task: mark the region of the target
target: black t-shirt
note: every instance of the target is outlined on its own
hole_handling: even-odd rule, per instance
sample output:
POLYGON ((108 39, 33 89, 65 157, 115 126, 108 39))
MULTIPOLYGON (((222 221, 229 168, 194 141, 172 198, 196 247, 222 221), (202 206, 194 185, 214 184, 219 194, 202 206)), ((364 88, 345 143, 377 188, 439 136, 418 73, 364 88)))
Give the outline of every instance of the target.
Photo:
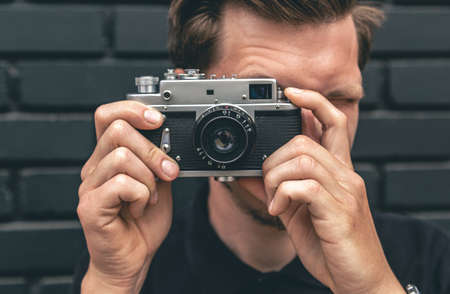
MULTIPOLYGON (((261 273, 240 261, 223 243, 213 229, 209 221, 207 206, 208 185, 206 185, 190 204, 176 214, 170 233, 154 257, 145 283, 141 292, 147 294, 164 294, 179 293, 190 294, 213 293, 217 294, 258 293, 296 294, 303 293, 313 294, 332 293, 328 289, 309 274, 297 257, 279 272, 261 273)), ((393 271, 403 285, 410 283, 417 285, 423 294, 450 294, 450 237, 432 225, 411 218, 387 214, 375 214, 374 221, 387 258, 393 271)), ((80 293, 80 284, 89 264, 89 257, 86 252, 82 257, 76 271, 74 282, 74 293, 80 293)))

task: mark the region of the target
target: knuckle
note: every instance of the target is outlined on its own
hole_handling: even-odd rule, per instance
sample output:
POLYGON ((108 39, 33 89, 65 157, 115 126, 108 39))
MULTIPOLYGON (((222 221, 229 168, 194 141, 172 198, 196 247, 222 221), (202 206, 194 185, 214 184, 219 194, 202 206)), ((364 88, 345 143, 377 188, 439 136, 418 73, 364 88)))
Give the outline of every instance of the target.
POLYGON ((89 208, 89 205, 88 205, 86 200, 80 200, 78 204, 77 209, 76 211, 78 216, 80 220, 85 220, 86 218, 87 212, 89 208))
POLYGON ((120 120, 115 120, 110 126, 110 130, 112 138, 113 137, 120 137, 126 135, 126 134, 128 130, 128 124, 126 121, 122 120, 118 119, 120 120))
POLYGON ((348 119, 346 115, 342 112, 341 111, 337 111, 335 115, 336 124, 341 127, 347 127, 348 119))
POLYGON ((148 187, 145 185, 144 184, 140 185, 141 188, 139 190, 136 195, 137 198, 146 201, 150 196, 150 191, 148 187))
POLYGON ((313 194, 311 195, 315 195, 320 194, 322 187, 319 182, 318 182, 314 180, 311 180, 307 182, 307 192, 313 194))
POLYGON ((128 148, 124 147, 120 147, 116 148, 113 154, 113 159, 116 166, 121 166, 127 163, 131 160, 132 156, 131 152, 128 148))
POLYGON ((116 185, 121 186, 127 185, 126 184, 128 180, 128 177, 124 174, 120 174, 116 175, 113 179, 113 183, 116 185))
POLYGON ((267 158, 265 161, 264 159, 262 166, 263 174, 265 174, 269 171, 267 170, 268 168, 268 161, 269 161, 267 158))
POLYGON ((86 178, 87 174, 87 170, 86 163, 82 168, 80 173, 80 177, 83 182, 86 178))
POLYGON ((107 115, 106 110, 104 105, 100 105, 102 106, 97 107, 96 111, 95 109, 94 118, 96 123, 101 124, 105 122, 107 118, 107 115))
POLYGON ((286 195, 290 194, 289 193, 289 186, 287 182, 282 182, 278 187, 277 192, 279 192, 281 196, 286 195))
POLYGON ((264 181, 266 185, 270 188, 274 188, 275 186, 275 175, 273 171, 269 171, 265 176, 264 181))
POLYGON ((366 188, 364 179, 361 176, 357 175, 356 174, 354 181, 355 184, 358 191, 365 191, 366 188))
POLYGON ((293 140, 294 140, 294 144, 298 146, 300 146, 305 145, 309 143, 309 138, 303 135, 298 135, 296 136, 295 136, 293 140))
POLYGON ((147 151, 146 154, 146 158, 152 162, 157 161, 161 156, 162 151, 156 147, 155 146, 151 146, 147 151))
POLYGON ((93 168, 90 158, 83 166, 80 172, 80 177, 83 182, 87 177, 88 177, 90 173, 93 168))
POLYGON ((315 162, 310 156, 303 154, 297 157, 297 168, 301 169, 302 170, 309 170, 314 169, 315 163, 315 162))

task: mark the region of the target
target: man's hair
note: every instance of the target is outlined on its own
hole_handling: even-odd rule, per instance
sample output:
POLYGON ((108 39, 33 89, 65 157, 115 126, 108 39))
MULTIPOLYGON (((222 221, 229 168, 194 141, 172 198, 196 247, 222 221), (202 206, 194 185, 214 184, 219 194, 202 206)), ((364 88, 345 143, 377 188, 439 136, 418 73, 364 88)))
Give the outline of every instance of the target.
POLYGON ((229 3, 239 5, 264 18, 292 25, 332 23, 351 14, 353 18, 358 37, 359 49, 359 66, 361 71, 368 61, 372 44, 373 30, 382 24, 384 15, 381 10, 368 4, 361 4, 356 0, 173 0, 169 12, 169 40, 168 44, 170 57, 176 67, 187 68, 199 68, 204 70, 208 68, 214 60, 220 31, 220 19, 224 5, 229 3))

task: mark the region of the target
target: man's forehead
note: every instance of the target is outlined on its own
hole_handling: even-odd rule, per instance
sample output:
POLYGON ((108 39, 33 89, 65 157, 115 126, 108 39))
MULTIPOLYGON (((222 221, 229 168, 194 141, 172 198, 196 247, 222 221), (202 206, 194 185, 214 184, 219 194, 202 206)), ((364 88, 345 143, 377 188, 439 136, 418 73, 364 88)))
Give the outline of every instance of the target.
POLYGON ((359 98, 363 94, 358 63, 358 45, 353 21, 350 16, 334 23, 318 25, 303 25, 297 28, 289 25, 279 24, 242 10, 229 9, 225 12, 222 24, 222 32, 218 45, 218 67, 225 73, 237 72, 242 77, 262 78, 267 77, 276 78, 284 86, 302 86, 319 91, 323 93, 328 92, 336 96, 344 94, 359 98))

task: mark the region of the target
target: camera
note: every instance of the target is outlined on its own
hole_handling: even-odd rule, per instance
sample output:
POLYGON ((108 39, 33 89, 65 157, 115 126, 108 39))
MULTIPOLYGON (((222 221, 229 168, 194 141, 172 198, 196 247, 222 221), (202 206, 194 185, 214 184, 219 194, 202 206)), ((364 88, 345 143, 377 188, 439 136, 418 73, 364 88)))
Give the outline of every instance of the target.
POLYGON ((207 76, 198 69, 189 69, 179 72, 169 68, 161 81, 155 76, 137 77, 135 81, 138 88, 138 94, 128 94, 127 99, 141 102, 161 112, 166 118, 160 129, 147 131, 141 131, 144 136, 178 162, 180 169, 179 177, 215 177, 222 181, 230 181, 238 177, 249 177, 262 176, 262 165, 265 159, 276 150, 301 132, 301 110, 288 101, 274 78, 240 78, 236 75, 218 78, 214 75, 207 76))

